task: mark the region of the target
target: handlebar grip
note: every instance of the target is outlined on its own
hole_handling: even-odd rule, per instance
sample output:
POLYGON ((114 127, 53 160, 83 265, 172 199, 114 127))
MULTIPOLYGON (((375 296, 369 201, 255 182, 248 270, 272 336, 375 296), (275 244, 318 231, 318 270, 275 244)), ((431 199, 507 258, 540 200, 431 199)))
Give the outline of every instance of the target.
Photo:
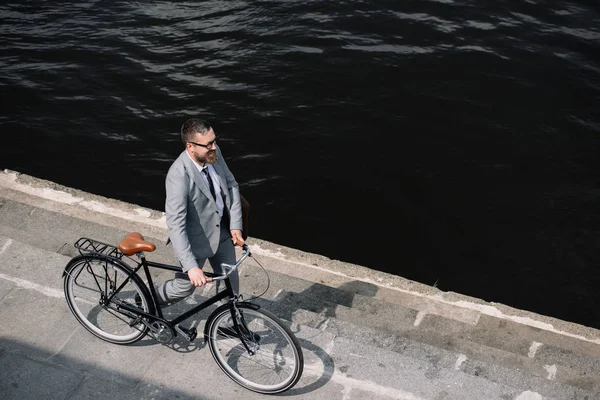
POLYGON ((243 244, 242 248, 245 253, 236 263, 235 265, 232 265, 224 263, 221 264, 224 274, 220 275, 215 275, 212 273, 207 273, 207 279, 207 283, 210 283, 221 280, 226 279, 231 273, 234 270, 242 263, 244 259, 250 255, 249 248, 247 244, 243 244))

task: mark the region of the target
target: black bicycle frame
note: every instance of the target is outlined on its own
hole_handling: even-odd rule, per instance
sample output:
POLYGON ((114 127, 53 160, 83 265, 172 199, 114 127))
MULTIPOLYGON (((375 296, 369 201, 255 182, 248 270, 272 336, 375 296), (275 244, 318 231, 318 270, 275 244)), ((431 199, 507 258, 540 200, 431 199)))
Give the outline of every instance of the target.
MULTIPOLYGON (((120 306, 130 312, 156 320, 160 320, 172 326, 175 326, 189 317, 227 297, 233 297, 234 295, 232 286, 228 278, 224 280, 226 289, 189 310, 172 320, 165 320, 160 305, 157 303, 159 298, 153 283, 150 271, 150 267, 168 270, 176 272, 181 272, 181 268, 173 265, 165 264, 151 261, 146 259, 144 255, 140 256, 141 261, 124 282, 113 293, 106 301, 108 305, 110 300, 123 288, 135 273, 143 268, 148 284, 151 296, 154 303, 157 315, 147 313, 127 303, 122 303, 120 306)), ((205 272, 206 277, 213 277, 217 275, 209 272, 205 272)))

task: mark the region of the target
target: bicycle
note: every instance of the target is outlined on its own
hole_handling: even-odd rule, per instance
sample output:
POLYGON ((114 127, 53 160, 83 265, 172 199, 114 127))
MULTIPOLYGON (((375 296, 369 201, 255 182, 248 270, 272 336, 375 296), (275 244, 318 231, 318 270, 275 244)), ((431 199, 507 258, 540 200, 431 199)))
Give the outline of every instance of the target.
POLYGON ((178 334, 191 343, 197 338, 196 328, 183 328, 179 323, 221 300, 228 299, 226 303, 219 306, 207 317, 204 329, 204 340, 208 342, 212 356, 224 373, 237 383, 249 390, 265 394, 281 393, 293 387, 301 377, 303 370, 303 353, 298 340, 289 328, 274 314, 249 301, 242 301, 233 291, 229 277, 252 254, 246 244, 242 248, 243 254, 234 265, 222 264, 224 275, 204 272, 210 282, 224 281, 225 288, 194 307, 169 320, 164 317, 152 279, 150 267, 180 272, 180 267, 151 261, 145 258, 145 252, 153 252, 157 247, 137 232, 131 232, 115 246, 84 237, 78 239, 74 245, 80 253, 70 260, 63 273, 65 299, 73 315, 89 332, 101 339, 114 344, 132 344, 149 334, 162 344, 169 344, 178 334), (141 277, 140 269, 144 271, 146 283, 141 277))

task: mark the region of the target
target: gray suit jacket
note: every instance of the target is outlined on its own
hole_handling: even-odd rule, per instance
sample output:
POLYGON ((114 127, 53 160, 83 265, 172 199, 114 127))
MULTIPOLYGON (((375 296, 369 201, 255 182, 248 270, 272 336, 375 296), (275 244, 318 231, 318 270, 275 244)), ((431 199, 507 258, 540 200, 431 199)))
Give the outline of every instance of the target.
MULTIPOLYGON (((175 258, 181 265, 184 272, 196 266, 203 268, 198 263, 197 259, 202 260, 213 256, 219 247, 221 217, 218 213, 217 205, 210 192, 208 185, 189 156, 184 150, 171 166, 166 176, 166 196, 165 211, 169 237, 171 241, 175 258)), ((238 184, 223 158, 220 148, 217 146, 218 161, 213 165, 219 176, 221 190, 224 195, 224 204, 229 213, 229 230, 237 229, 243 230, 240 194, 238 184)))

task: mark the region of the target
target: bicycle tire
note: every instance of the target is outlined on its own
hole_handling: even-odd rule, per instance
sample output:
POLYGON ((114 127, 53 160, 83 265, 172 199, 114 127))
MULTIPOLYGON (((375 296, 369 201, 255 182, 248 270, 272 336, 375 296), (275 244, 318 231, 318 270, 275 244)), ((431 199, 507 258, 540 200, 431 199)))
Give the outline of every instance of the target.
POLYGON ((257 353, 250 356, 236 332, 234 335, 223 333, 231 330, 232 323, 229 305, 224 305, 215 310, 207 322, 207 328, 205 332, 211 353, 219 367, 233 380, 242 386, 252 391, 265 394, 274 394, 283 392, 293 387, 301 377, 304 365, 302 350, 297 339, 288 327, 283 324, 275 315, 254 305, 247 303, 239 303, 237 307, 244 320, 250 332, 246 332, 249 344, 257 353))
POLYGON ((84 255, 78 256, 71 260, 65 269, 64 278, 64 292, 67 303, 75 318, 90 332, 97 337, 111 343, 120 344, 131 344, 143 338, 148 332, 148 327, 140 321, 132 326, 135 316, 125 310, 120 311, 115 308, 119 302, 125 302, 142 308, 145 312, 152 313, 154 308, 144 283, 137 275, 133 275, 130 280, 119 292, 108 305, 102 305, 101 300, 111 294, 125 279, 131 272, 130 268, 105 257, 84 255))

